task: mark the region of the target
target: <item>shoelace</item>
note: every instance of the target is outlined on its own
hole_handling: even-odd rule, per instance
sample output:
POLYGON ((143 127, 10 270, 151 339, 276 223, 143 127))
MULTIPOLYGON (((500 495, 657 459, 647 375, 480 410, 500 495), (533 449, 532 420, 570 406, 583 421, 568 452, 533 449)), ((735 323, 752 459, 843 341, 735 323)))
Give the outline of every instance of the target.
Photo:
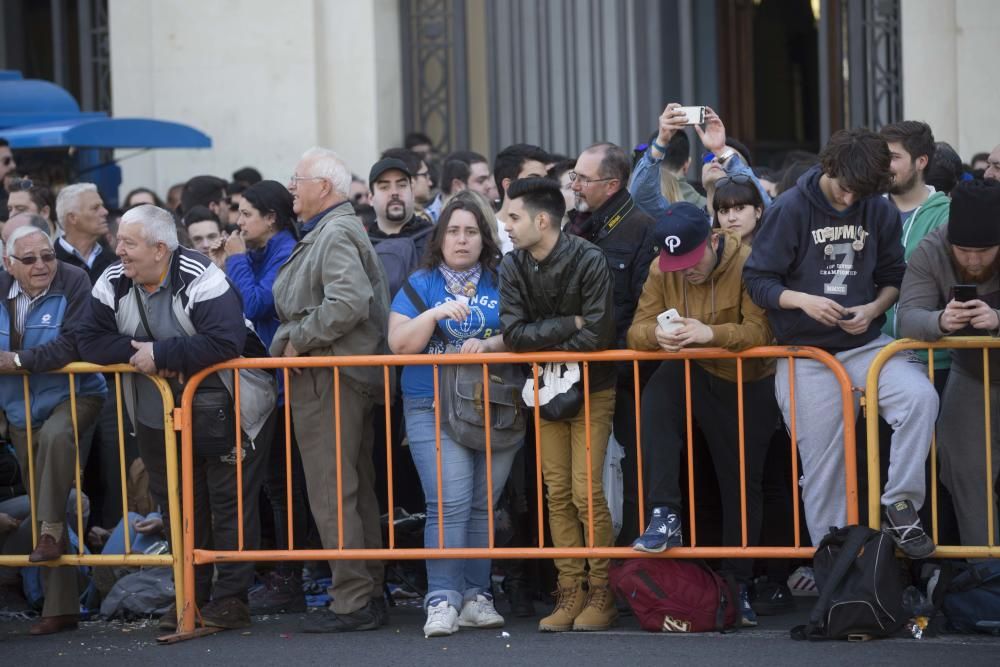
POLYGON ((576 596, 579 592, 580 589, 575 587, 567 587, 565 588, 560 588, 552 593, 557 596, 556 609, 571 609, 574 605, 576 596))
POLYGON ((922 531, 919 523, 915 523, 911 524, 907 524, 896 526, 891 526, 889 530, 899 535, 899 539, 902 541, 906 541, 913 538, 907 537, 908 533, 912 530, 917 532, 916 538, 919 538, 922 531))
POLYGON ((605 606, 606 598, 609 592, 609 586, 604 586, 600 587, 592 587, 590 590, 590 600, 589 602, 590 606, 594 606, 602 608, 605 606))

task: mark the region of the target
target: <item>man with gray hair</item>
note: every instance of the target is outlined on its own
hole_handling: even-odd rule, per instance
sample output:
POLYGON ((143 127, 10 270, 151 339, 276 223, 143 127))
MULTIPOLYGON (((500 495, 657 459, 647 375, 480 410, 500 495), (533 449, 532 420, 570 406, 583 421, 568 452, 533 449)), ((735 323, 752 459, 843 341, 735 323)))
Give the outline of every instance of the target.
MULTIPOLYGON (((303 237, 277 275, 272 289, 280 325, 270 346, 273 357, 379 355, 385 351, 389 301, 387 280, 379 259, 349 200, 351 173, 333 151, 313 147, 302 156, 289 183, 296 213, 304 222, 303 237)), ((384 402, 383 369, 376 367, 343 367, 340 372, 339 404, 334 403, 334 376, 331 368, 307 368, 290 376, 289 393, 293 421, 304 468, 310 505, 324 548, 381 548, 381 531, 372 455, 374 444, 372 420, 374 404, 384 402), (338 540, 338 502, 342 502, 343 543, 338 540), (335 457, 337 425, 340 437, 340 461, 335 457), (336 487, 338 463, 342 482, 342 498, 336 487)), ((332 560, 331 609, 306 617, 306 632, 334 632, 375 629, 385 621, 386 609, 382 591, 384 575, 381 561, 332 560)))
MULTIPOLYGON (((119 226, 117 252, 120 261, 107 268, 93 287, 91 315, 79 334, 80 353, 86 361, 103 364, 129 363, 142 373, 168 378, 178 406, 184 379, 214 364, 241 356, 266 356, 262 343, 245 325, 241 299, 220 269, 198 252, 179 246, 172 214, 153 205, 142 205, 126 211, 119 226)), ((194 400, 194 430, 195 548, 238 549, 237 486, 236 456, 242 457, 244 548, 258 549, 260 536, 258 500, 273 430, 273 411, 276 395, 273 376, 267 373, 240 374, 242 449, 237 453, 232 372, 212 374, 200 384, 194 400)), ((151 381, 142 376, 126 376, 123 398, 135 428, 139 451, 148 472, 153 500, 162 508, 166 525, 167 494, 162 397, 151 381)), ((214 585, 211 565, 196 569, 195 600, 201 607, 201 618, 207 626, 231 629, 250 625, 247 593, 253 579, 253 563, 219 564, 214 585)), ((176 610, 169 610, 161 619, 160 628, 174 630, 176 610)))
MULTIPOLYGON (((23 476, 28 474, 29 441, 32 449, 36 514, 40 524, 38 541, 28 559, 33 562, 56 561, 67 549, 69 529, 65 520, 66 505, 74 479, 79 453, 75 436, 84 433, 94 424, 106 394, 106 383, 100 374, 77 375, 72 390, 67 376, 44 373, 78 360, 74 338, 80 324, 90 313, 89 282, 81 270, 57 261, 48 235, 34 226, 22 225, 10 234, 5 247, 4 262, 7 272, 0 275, 0 294, 5 295, 6 307, 0 309, 0 371, 24 370, 32 374, 28 387, 30 408, 26 406, 23 379, 13 375, 0 375, 0 409, 4 411, 23 476), (75 393, 76 426, 72 414, 71 393, 75 393)), ((76 627, 79 609, 75 567, 43 568, 42 576, 46 594, 41 620, 31 628, 31 634, 48 634, 76 627)))
POLYGON ((58 259, 83 269, 88 275, 92 284, 115 259, 114 254, 104 241, 108 228, 107 220, 108 212, 95 185, 91 183, 80 183, 67 186, 60 191, 56 200, 56 215, 64 233, 55 241, 55 251, 58 259))

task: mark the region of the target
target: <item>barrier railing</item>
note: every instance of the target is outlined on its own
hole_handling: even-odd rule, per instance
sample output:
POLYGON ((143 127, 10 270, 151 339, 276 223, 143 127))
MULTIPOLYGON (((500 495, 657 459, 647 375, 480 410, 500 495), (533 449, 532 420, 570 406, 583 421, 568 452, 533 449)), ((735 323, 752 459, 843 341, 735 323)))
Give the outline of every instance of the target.
MULTIPOLYGON (((122 386, 122 374, 139 374, 129 365, 101 366, 77 361, 49 374, 66 374, 70 389, 69 395, 75 456, 75 462, 76 532, 78 536, 77 554, 64 554, 59 559, 38 563, 30 563, 27 555, 0 555, 0 566, 15 567, 42 566, 50 567, 67 566, 164 566, 173 568, 177 608, 181 609, 185 595, 180 545, 182 537, 176 436, 173 424, 174 404, 172 391, 166 381, 156 376, 145 376, 157 387, 163 401, 164 441, 167 474, 170 553, 158 554, 133 553, 131 547, 133 534, 128 519, 128 503, 122 386), (83 434, 79 426, 77 405, 79 398, 76 390, 78 376, 93 373, 114 374, 114 385, 109 384, 107 400, 116 397, 119 465, 124 523, 124 554, 89 554, 84 551, 86 530, 84 522, 80 441, 83 434)), ((27 470, 20 471, 29 495, 32 536, 32 549, 36 548, 39 537, 39 524, 37 517, 36 458, 35 432, 41 425, 32 423, 29 385, 32 376, 23 372, 10 372, 5 375, 20 375, 23 379, 26 424, 27 470)))
MULTIPOLYGON (((885 347, 874 358, 867 374, 865 396, 877 398, 879 376, 884 365, 895 355, 906 350, 928 350, 928 376, 933 385, 935 378, 935 351, 958 349, 962 350, 981 349, 983 366, 984 445, 985 449, 984 485, 986 492, 986 515, 988 538, 986 545, 939 545, 938 451, 936 429, 932 436, 930 455, 930 481, 929 485, 932 514, 931 536, 937 548, 933 556, 951 558, 980 558, 1000 556, 1000 550, 994 533, 995 497, 992 470, 992 421, 998 419, 997 406, 991 406, 990 388, 989 349, 1000 349, 1000 339, 982 336, 946 337, 936 342, 925 342, 908 339, 896 340, 885 347)), ((877 410, 867 409, 866 425, 867 441, 868 514, 870 526, 877 531, 880 527, 881 515, 880 499, 882 486, 880 470, 879 431, 879 415, 877 410)), ((994 385, 1000 378, 993 378, 994 385)), ((873 405, 869 398, 869 409, 873 405)))
MULTIPOLYGON (((393 521, 388 522, 388 547, 379 549, 343 548, 343 481, 339 464, 335 481, 338 504, 338 548, 272 550, 244 549, 242 483, 242 456, 236 456, 238 550, 223 551, 194 548, 195 521, 209 518, 194 516, 192 405, 197 388, 209 374, 233 372, 237 421, 239 413, 239 369, 251 368, 279 370, 285 378, 285 444, 287 481, 288 545, 294 545, 291 484, 291 406, 295 399, 289 371, 311 368, 332 369, 334 404, 340 405, 341 368, 378 365, 383 371, 389 517, 394 516, 390 375, 390 368, 411 365, 433 365, 467 364, 483 366, 485 421, 489 425, 489 365, 512 363, 530 364, 538 406, 539 364, 553 360, 581 362, 583 368, 584 414, 590 424, 589 365, 598 362, 628 362, 633 366, 638 487, 639 526, 645 525, 645 503, 642 474, 641 420, 639 364, 645 361, 682 361, 685 366, 685 391, 691 546, 670 549, 670 557, 695 558, 811 557, 814 548, 803 546, 800 538, 798 468, 796 449, 798 423, 793 418, 788 426, 791 437, 791 465, 794 543, 787 546, 752 546, 748 545, 744 425, 743 362, 748 359, 785 358, 789 360, 791 411, 795 415, 795 359, 812 359, 828 367, 840 385, 844 425, 845 491, 848 523, 858 523, 854 396, 848 374, 832 355, 811 347, 760 347, 736 353, 718 349, 691 349, 675 354, 621 350, 596 353, 512 353, 237 359, 205 369, 188 379, 175 421, 182 434, 184 554, 185 591, 193 591, 195 565, 240 561, 383 560, 450 558, 537 558, 650 557, 626 547, 544 547, 543 481, 540 461, 536 466, 538 547, 495 547, 493 532, 494 517, 493 504, 488 502, 489 547, 485 548, 444 548, 443 512, 438 512, 439 548, 397 548, 393 521), (691 362, 712 359, 735 359, 737 370, 742 546, 700 546, 696 540, 691 387, 691 362)), ((588 509, 587 531, 592 545, 594 532, 590 427, 586 430, 588 509)), ((191 596, 185 600, 178 631, 182 634, 194 631, 197 609, 191 596)), ((441 413, 435 400, 438 499, 440 504, 442 484, 440 444, 441 413)), ((341 462, 340 411, 335 409, 332 455, 341 462)), ((540 413, 534 409, 536 447, 541 447, 540 413)), ((434 373, 434 396, 440 396, 438 373, 434 373)), ((486 435, 486 459, 492 460, 488 429, 486 435)), ((243 447, 238 420, 236 452, 243 447)), ((488 497, 492 497, 492 477, 488 474, 488 497)))

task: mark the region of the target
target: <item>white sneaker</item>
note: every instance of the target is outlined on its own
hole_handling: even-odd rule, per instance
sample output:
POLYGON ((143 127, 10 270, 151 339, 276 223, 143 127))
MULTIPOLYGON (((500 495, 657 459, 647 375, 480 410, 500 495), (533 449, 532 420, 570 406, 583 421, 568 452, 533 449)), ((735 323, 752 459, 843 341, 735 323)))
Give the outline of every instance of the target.
POLYGON ((496 610, 491 596, 480 593, 474 599, 465 601, 458 619, 458 624, 463 627, 486 628, 499 628, 504 626, 505 620, 496 610))
POLYGON ((458 613, 454 607, 449 604, 445 598, 441 597, 432 599, 429 603, 427 609, 427 619, 424 625, 423 630, 426 638, 452 635, 459 630, 458 613))

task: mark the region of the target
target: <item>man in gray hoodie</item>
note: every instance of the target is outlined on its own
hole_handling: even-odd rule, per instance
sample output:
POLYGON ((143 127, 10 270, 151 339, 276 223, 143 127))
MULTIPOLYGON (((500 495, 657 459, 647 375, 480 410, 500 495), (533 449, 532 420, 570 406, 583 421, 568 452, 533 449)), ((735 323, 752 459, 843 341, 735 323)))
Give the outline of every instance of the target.
MULTIPOLYGON (((930 232, 911 255, 902 285, 897 317, 901 336, 927 341, 936 341, 947 335, 998 337, 1000 331, 1000 182, 986 180, 963 182, 953 190, 949 223, 930 232)), ((988 537, 987 502, 983 476, 986 472, 983 375, 983 355, 979 349, 952 350, 952 368, 942 397, 937 429, 942 481, 953 495, 962 545, 986 545, 988 537)), ((1000 420, 995 418, 996 406, 1000 404, 1000 349, 989 351, 990 405, 993 412, 991 443, 992 466, 990 488, 994 486, 1000 466, 1000 420)), ((994 541, 1000 534, 996 522, 998 512, 994 511, 994 541)))

